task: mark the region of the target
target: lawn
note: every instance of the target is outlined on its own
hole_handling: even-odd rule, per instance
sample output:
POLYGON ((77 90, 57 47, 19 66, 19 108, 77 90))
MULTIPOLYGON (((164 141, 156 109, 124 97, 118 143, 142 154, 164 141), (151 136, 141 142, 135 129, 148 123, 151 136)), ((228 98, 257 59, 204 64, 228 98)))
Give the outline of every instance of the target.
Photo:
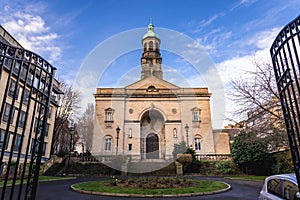
POLYGON ((247 175, 243 176, 226 176, 225 178, 233 179, 238 180, 254 181, 264 181, 267 176, 258 176, 250 175, 247 175))
MULTIPOLYGON (((78 190, 90 191, 94 192, 105 193, 131 194, 154 195, 176 194, 199 193, 209 192, 216 191, 228 188, 228 186, 224 183, 216 181, 202 180, 187 180, 189 181, 188 185, 180 187, 176 187, 174 183, 170 183, 170 178, 163 178, 168 181, 164 184, 169 184, 169 187, 165 188, 159 188, 161 184, 159 184, 160 180, 156 179, 156 184, 158 188, 153 188, 153 184, 149 184, 137 183, 135 187, 130 186, 126 185, 125 187, 117 184, 114 186, 111 181, 105 180, 81 183, 73 185, 74 188, 78 190)), ((133 182, 135 181, 140 182, 146 179, 127 179, 126 182, 133 182)))

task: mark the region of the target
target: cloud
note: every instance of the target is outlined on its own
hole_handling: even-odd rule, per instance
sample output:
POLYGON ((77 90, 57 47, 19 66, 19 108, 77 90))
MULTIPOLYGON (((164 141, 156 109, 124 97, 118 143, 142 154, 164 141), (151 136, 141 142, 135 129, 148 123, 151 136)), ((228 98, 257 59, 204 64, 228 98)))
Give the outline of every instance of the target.
POLYGON ((53 62, 60 60, 62 52, 62 48, 56 43, 60 37, 58 34, 52 31, 50 26, 46 23, 45 19, 41 16, 44 9, 45 5, 39 3, 34 5, 28 4, 23 8, 20 6, 12 7, 7 4, 4 8, 4 12, 0 17, 0 21, 3 27, 20 43, 23 47, 36 53, 40 55, 53 64, 53 62))

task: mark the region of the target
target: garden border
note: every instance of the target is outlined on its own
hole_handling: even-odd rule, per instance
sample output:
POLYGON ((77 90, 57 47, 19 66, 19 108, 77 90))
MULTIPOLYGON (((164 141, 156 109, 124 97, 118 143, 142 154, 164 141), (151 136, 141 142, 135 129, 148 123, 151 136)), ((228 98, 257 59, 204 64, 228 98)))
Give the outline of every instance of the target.
POLYGON ((70 186, 70 189, 76 192, 82 193, 85 194, 89 194, 103 196, 122 197, 130 197, 149 198, 156 197, 154 198, 164 197, 162 198, 171 197, 184 197, 197 196, 201 196, 215 194, 226 192, 230 190, 231 190, 232 186, 227 183, 222 181, 217 181, 225 184, 229 187, 220 190, 208 192, 189 193, 181 194, 157 194, 151 195, 135 194, 131 194, 115 193, 99 192, 82 190, 78 189, 77 189, 73 186, 79 183, 74 184, 70 186))

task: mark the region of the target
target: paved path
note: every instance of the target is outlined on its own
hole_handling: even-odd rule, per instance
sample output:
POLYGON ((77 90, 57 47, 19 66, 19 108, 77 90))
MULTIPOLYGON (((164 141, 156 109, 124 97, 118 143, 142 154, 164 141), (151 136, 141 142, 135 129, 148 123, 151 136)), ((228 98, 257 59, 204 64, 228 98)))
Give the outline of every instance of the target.
MULTIPOLYGON (((104 179, 102 178, 79 178, 75 180, 43 182, 39 185, 37 196, 37 200, 101 200, 114 200, 118 198, 114 197, 108 197, 104 196, 88 195, 75 192, 69 189, 72 184, 79 182, 95 180, 104 179)), ((218 180, 223 181, 229 183, 233 188, 229 191, 224 193, 212 195, 202 196, 174 198, 166 198, 169 199, 187 200, 189 199, 200 200, 198 199, 209 200, 254 200, 258 199, 259 192, 262 186, 262 182, 239 181, 220 178, 210 177, 193 177, 196 179, 203 179, 218 180)), ((140 199, 147 200, 151 198, 127 198, 123 197, 119 200, 131 200, 140 199)), ((155 198, 155 200, 160 200, 164 198, 155 198)))

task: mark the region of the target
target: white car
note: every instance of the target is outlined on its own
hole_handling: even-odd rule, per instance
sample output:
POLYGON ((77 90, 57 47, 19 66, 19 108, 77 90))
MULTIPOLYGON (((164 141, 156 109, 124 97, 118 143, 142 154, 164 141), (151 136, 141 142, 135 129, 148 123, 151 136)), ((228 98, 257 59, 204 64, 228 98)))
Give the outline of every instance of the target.
POLYGON ((298 187, 297 180, 295 174, 278 174, 280 175, 276 175, 270 176, 266 178, 262 189, 259 196, 259 200, 295 200, 300 199, 300 194, 298 191, 298 187))

